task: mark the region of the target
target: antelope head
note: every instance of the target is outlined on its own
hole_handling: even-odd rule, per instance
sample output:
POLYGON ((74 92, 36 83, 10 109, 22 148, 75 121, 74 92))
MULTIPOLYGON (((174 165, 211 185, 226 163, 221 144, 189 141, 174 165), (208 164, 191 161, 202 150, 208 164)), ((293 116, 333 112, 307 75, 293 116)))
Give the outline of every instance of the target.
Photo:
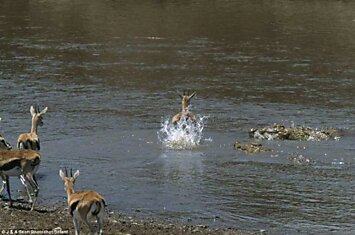
POLYGON ((0 134, 0 149, 5 150, 11 150, 12 148, 12 147, 0 134))
POLYGON ((37 126, 42 126, 43 124, 43 115, 47 112, 48 108, 46 107, 41 111, 40 111, 38 106, 32 106, 30 107, 30 111, 32 118, 32 128, 31 133, 32 131, 33 133, 34 129, 38 129, 33 127, 37 126))
POLYGON ((195 92, 194 91, 191 95, 189 92, 190 91, 184 91, 183 94, 177 92, 181 99, 182 108, 181 112, 180 112, 173 116, 172 121, 173 124, 175 125, 183 117, 186 119, 190 119, 194 121, 195 119, 195 117, 193 113, 188 110, 188 108, 190 104, 191 99, 195 96, 195 92))
MULTIPOLYGON (((12 146, 4 139, 6 138, 3 138, 0 134, 0 150, 11 150, 12 148, 12 146)), ((1 117, 0 120, 1 122, 1 117)))
POLYGON ((76 178, 79 176, 79 170, 77 170, 73 175, 73 172, 71 168, 70 171, 70 176, 68 173, 67 168, 65 168, 65 172, 64 173, 62 169, 60 169, 59 174, 64 183, 64 190, 68 192, 68 191, 73 192, 75 191, 73 190, 76 178))
POLYGON ((182 101, 181 100, 182 108, 182 112, 186 112, 188 107, 190 104, 191 99, 195 96, 195 92, 193 92, 190 96, 189 91, 184 91, 183 94, 182 94, 178 92, 178 94, 180 97, 182 101))

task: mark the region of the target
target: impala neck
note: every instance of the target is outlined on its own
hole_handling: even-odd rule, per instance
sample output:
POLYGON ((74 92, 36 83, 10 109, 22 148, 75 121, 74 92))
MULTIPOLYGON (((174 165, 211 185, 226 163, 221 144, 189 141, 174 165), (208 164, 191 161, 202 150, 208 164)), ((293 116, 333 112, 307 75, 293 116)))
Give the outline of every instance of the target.
POLYGON ((32 119, 31 133, 37 134, 38 126, 38 119, 35 115, 32 119))
POLYGON ((183 113, 187 112, 188 104, 188 99, 184 97, 182 100, 182 111, 183 113))
POLYGON ((69 203, 71 196, 74 192, 74 191, 73 187, 70 187, 66 188, 66 189, 68 200, 69 203))

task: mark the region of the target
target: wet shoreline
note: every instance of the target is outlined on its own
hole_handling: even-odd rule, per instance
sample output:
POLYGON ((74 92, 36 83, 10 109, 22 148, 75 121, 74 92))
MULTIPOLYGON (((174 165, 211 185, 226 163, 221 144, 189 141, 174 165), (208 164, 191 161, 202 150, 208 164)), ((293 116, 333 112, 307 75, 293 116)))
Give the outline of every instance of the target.
MULTIPOLYGON (((10 234, 15 232, 25 234, 74 234, 74 227, 71 218, 67 209, 64 205, 59 204, 50 206, 37 206, 34 211, 30 211, 26 204, 15 202, 13 208, 3 207, 5 206, 0 207, 0 214, 2 215, 0 218, 1 231, 10 234)), ((164 222, 149 218, 135 218, 110 211, 106 208, 106 215, 104 223, 104 234, 110 235, 125 234, 153 234, 157 235, 172 234, 194 234, 233 235, 256 234, 255 233, 228 228, 211 228, 206 225, 191 225, 173 224, 164 222)), ((81 231, 85 234, 89 232, 88 228, 83 223, 81 231)))

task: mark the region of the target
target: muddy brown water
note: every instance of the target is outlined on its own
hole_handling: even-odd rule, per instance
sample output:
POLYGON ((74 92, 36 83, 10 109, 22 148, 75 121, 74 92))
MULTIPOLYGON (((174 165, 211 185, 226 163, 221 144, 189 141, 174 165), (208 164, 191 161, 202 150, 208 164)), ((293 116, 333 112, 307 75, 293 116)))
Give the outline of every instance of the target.
MULTIPOLYGON (((40 187, 39 205, 65 201, 65 194, 58 173, 59 168, 67 166, 82 171, 77 183, 79 189, 95 189, 105 196, 111 209, 122 213, 156 218, 179 223, 206 224, 213 227, 229 227, 253 231, 265 230, 274 233, 354 233, 355 155, 355 58, 355 3, 351 1, 227 1, 221 0, 191 1, 96 1, 92 0, 60 1, 5 1, 0 1, 0 67, 1 133, 14 147, 19 133, 30 130, 30 105, 48 106, 43 127, 39 128, 43 159, 38 175, 40 187), (343 136, 337 141, 312 142, 282 141, 262 141, 275 152, 250 156, 232 149, 235 140, 247 142, 249 128, 269 125, 276 122, 288 125, 301 125, 315 128, 334 127, 341 130, 343 136), (206 118, 200 145, 192 150, 166 149, 157 137, 161 124, 181 108, 175 91, 187 88, 198 91, 192 102, 192 111, 206 118)), ((18 195, 17 189, 21 189, 17 179, 12 179, 13 193, 18 195)))

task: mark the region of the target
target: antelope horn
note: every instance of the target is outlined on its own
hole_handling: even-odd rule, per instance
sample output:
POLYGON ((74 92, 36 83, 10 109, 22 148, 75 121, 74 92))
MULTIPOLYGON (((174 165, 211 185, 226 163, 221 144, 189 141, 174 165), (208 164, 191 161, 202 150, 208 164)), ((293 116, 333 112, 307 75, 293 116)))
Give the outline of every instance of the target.
POLYGON ((73 177, 72 167, 70 170, 70 176, 73 177))
POLYGON ((194 91, 189 97, 188 99, 190 100, 190 99, 194 97, 196 93, 194 91))
POLYGON ((183 97, 179 91, 177 89, 176 92, 182 100, 183 97))
POLYGON ((38 104, 35 104, 34 107, 35 112, 38 113, 39 113, 39 109, 38 104))
POLYGON ((68 172, 66 167, 64 168, 65 170, 65 176, 67 177, 68 176, 68 172))

